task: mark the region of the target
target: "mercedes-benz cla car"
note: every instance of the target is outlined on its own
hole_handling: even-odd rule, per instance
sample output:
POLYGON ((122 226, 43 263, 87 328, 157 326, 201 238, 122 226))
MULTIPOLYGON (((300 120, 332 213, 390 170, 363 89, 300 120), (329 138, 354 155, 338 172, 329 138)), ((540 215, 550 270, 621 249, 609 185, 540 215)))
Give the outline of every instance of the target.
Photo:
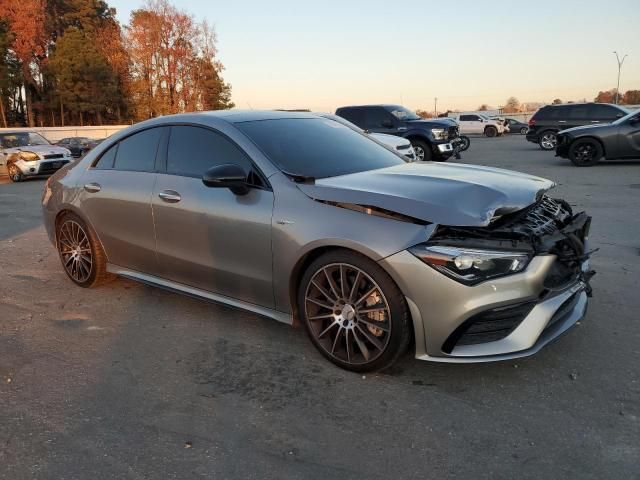
POLYGON ((59 171, 47 183, 43 198, 44 223, 69 278, 79 286, 91 287, 118 275, 261 314, 286 323, 300 322, 319 351, 336 365, 358 371, 386 368, 412 346, 418 359, 451 362, 493 361, 530 355, 568 329, 584 315, 590 290, 587 241, 590 219, 585 213, 574 213, 567 202, 550 197, 551 180, 487 167, 426 162, 413 163, 360 133, 332 120, 305 113, 224 111, 167 116, 134 125, 105 140, 80 161, 59 171))

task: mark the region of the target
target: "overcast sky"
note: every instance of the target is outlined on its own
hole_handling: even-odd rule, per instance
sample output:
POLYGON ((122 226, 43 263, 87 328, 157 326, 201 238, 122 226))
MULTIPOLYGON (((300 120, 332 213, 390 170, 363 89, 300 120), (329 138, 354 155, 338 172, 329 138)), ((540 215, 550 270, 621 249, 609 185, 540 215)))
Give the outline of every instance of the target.
MULTIPOLYGON (((224 78, 233 86, 233 100, 239 108, 306 108, 322 111, 331 111, 343 104, 378 103, 401 103, 411 108, 433 110, 434 97, 438 97, 438 111, 448 108, 473 109, 483 103, 495 106, 503 104, 508 96, 515 95, 521 102, 537 101, 593 99, 598 91, 616 87, 617 65, 613 50, 629 54, 622 69, 620 90, 640 89, 640 0, 582 1, 445 1, 407 0, 401 1, 353 0, 308 2, 301 0, 277 0, 263 1, 171 0, 175 6, 214 23, 218 37, 219 58, 226 67, 224 78)), ((143 5, 143 0, 108 0, 123 24, 128 22, 130 11, 143 5)))

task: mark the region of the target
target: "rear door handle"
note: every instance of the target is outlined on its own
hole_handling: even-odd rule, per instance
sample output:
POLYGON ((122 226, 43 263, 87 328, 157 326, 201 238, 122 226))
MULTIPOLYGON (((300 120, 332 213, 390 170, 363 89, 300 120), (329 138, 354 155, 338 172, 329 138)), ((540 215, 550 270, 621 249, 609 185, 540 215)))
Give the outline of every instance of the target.
POLYGON ((592 120, 591 123, 600 123, 600 121, 596 120, 592 120))
POLYGON ((567 122, 563 120, 559 120, 558 123, 565 123, 567 122))
POLYGON ((101 186, 97 183, 92 182, 85 185, 84 188, 87 192, 92 193, 96 193, 100 191, 101 190, 101 186))
POLYGON ((171 190, 164 190, 158 194, 160 198, 164 201, 168 203, 176 203, 180 201, 181 197, 179 193, 175 191, 171 190))

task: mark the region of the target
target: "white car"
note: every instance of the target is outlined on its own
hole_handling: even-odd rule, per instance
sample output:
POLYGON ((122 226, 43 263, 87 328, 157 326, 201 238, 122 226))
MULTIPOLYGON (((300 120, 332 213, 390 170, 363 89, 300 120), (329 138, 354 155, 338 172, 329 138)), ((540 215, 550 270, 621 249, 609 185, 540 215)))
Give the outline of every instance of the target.
POLYGON ((28 177, 51 175, 73 160, 71 153, 68 149, 53 145, 38 133, 29 131, 0 131, 0 173, 7 172, 12 182, 19 182, 28 177))
POLYGON ((412 161, 416 160, 415 152, 409 140, 399 136, 377 133, 369 133, 369 137, 370 136, 382 143, 392 148, 412 161))
POLYGON ((488 137, 493 137, 501 135, 505 132, 505 126, 499 121, 490 119, 482 114, 471 113, 469 114, 457 114, 450 117, 455 119, 459 125, 461 134, 483 134, 488 137))

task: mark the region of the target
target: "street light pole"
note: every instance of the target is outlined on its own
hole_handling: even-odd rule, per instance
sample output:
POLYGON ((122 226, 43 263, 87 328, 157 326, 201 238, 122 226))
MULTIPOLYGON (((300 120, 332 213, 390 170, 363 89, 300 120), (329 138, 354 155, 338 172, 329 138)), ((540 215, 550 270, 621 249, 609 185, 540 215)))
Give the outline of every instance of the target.
POLYGON ((625 54, 621 61, 617 52, 617 51, 612 52, 616 55, 616 57, 618 65, 618 69, 617 86, 616 91, 615 104, 619 104, 619 92, 620 78, 621 68, 627 55, 625 54))
POLYGON ((434 99, 434 113, 436 117, 438 116, 437 109, 437 102, 438 98, 436 96, 434 99))

